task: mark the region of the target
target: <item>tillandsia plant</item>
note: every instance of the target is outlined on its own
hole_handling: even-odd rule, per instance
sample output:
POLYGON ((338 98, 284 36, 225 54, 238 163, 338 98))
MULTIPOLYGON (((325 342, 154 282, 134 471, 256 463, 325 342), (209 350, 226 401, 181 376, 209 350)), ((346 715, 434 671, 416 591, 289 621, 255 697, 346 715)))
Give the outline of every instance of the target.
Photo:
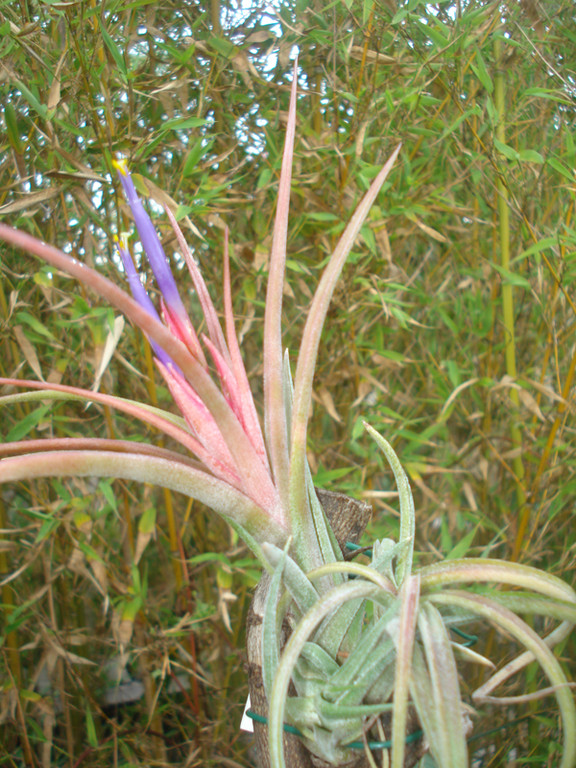
POLYGON ((374 765, 378 753, 395 768, 413 764, 427 748, 440 768, 460 768, 468 764, 467 745, 471 708, 462 701, 456 658, 493 667, 493 663, 454 638, 462 625, 477 619, 491 623, 525 647, 524 653, 492 676, 472 698, 487 700, 495 687, 536 658, 551 685, 540 693, 557 697, 565 740, 561 768, 576 765, 576 711, 569 684, 552 650, 576 624, 576 593, 560 580, 527 566, 486 559, 454 560, 420 568, 413 567, 414 506, 408 480, 389 442, 366 426, 392 468, 400 492, 400 541, 375 541, 368 565, 344 556, 345 537, 322 495, 316 493, 306 458, 306 439, 315 364, 325 317, 336 284, 355 239, 398 154, 398 147, 382 168, 352 216, 323 273, 307 317, 293 379, 282 347, 281 320, 296 109, 296 71, 295 67, 270 260, 264 324, 264 426, 262 430, 234 328, 227 237, 224 248, 224 331, 198 268, 171 211, 166 210, 203 311, 207 334, 198 337, 181 299, 156 230, 136 192, 125 161, 117 160, 116 168, 142 244, 162 297, 159 313, 140 280, 125 237, 116 241, 132 297, 85 264, 22 232, 0 224, 0 237, 81 281, 140 327, 151 342, 158 368, 182 416, 134 401, 70 386, 3 378, 1 384, 30 391, 3 395, 0 406, 27 400, 76 399, 112 407, 160 430, 187 452, 129 441, 89 438, 33 440, 4 443, 0 465, 0 483, 49 476, 112 477, 157 484, 200 500, 225 518, 248 543, 266 570, 260 593, 262 623, 256 634, 259 655, 254 664, 264 691, 257 704, 267 738, 259 760, 263 766, 331 766, 374 765), (518 613, 557 619, 559 625, 542 640, 518 613), (282 736, 287 725, 297 732, 293 742, 282 736), (406 744, 416 738, 416 750, 406 744), (506 584, 509 590, 489 588, 506 584))

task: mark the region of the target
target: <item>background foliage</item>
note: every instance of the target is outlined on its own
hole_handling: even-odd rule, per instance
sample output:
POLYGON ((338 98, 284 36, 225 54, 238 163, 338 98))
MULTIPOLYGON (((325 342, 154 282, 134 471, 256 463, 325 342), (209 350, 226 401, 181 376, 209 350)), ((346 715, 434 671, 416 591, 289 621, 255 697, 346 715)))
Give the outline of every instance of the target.
MULTIPOLYGON (((259 392, 263 294, 292 56, 299 51, 299 120, 292 203, 285 343, 294 350, 311 289, 354 204, 399 140, 403 152, 351 258, 330 315, 316 381, 309 456, 319 484, 369 499, 376 507, 372 535, 393 533, 397 519, 391 477, 362 431, 363 417, 394 443, 416 491, 420 556, 480 554, 521 559, 574 582, 576 465, 572 389, 576 361, 575 314, 574 145, 576 41, 572 1, 533 2, 346 0, 301 2, 78 1, 0 2, 0 72, 3 130, 0 134, 0 212, 5 220, 79 257, 122 282, 113 254, 113 235, 131 227, 111 163, 116 153, 124 154, 155 214, 168 251, 174 250, 159 202, 176 207, 215 298, 219 295, 223 226, 229 225, 233 244, 235 304, 251 381, 259 392)), ((243 616, 258 571, 246 550, 215 517, 179 497, 118 482, 37 482, 3 489, 0 499, 0 572, 1 588, 0 765, 250 765, 238 725, 246 691, 242 654, 243 616), (119 690, 132 702, 120 707, 119 690)), ((0 375, 70 383, 169 405, 143 338, 125 327, 111 362, 104 351, 120 329, 112 313, 71 281, 18 253, 2 250, 0 375)), ((530 723, 516 721, 527 709, 484 711, 476 732, 509 723, 478 742, 477 761, 500 766, 515 753, 547 766, 557 763, 555 719, 546 699, 533 704, 530 723)), ((2 438, 88 435, 138 439, 130 420, 95 406, 85 410, 67 405, 2 409, 2 438)), ((483 643, 513 654, 504 637, 489 635, 483 643)), ((514 693, 537 685, 530 670, 514 693)), ((574 639, 562 653, 574 671, 574 639)))

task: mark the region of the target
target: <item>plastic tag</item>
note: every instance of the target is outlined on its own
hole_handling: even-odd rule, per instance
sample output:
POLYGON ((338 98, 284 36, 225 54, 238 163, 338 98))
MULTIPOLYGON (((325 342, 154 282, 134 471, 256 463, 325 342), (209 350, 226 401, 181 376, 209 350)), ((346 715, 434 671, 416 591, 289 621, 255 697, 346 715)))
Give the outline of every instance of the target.
POLYGON ((247 712, 250 708, 250 695, 248 695, 245 706, 240 726, 240 730, 251 733, 253 733, 254 729, 253 720, 247 716, 247 712))

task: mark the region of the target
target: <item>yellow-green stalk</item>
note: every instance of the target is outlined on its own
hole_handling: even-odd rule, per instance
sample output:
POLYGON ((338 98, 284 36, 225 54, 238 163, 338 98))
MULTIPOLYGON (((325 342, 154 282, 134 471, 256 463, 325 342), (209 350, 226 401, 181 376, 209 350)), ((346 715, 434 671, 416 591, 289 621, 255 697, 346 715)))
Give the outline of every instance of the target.
MULTIPOLYGON (((514 452, 512 463, 516 481, 516 495, 519 517, 522 518, 526 504, 526 494, 524 484, 525 473, 522 455, 522 434, 517 422, 517 416, 520 404, 517 389, 510 388, 510 398, 516 410, 510 428, 511 443, 514 452)), ((502 308, 505 339, 505 358, 506 374, 514 380, 517 376, 514 322, 514 310, 512 284, 504 278, 502 285, 502 308)), ((504 276, 510 272, 510 235, 508 191, 502 175, 498 174, 496 181, 498 197, 498 209, 500 261, 504 276)), ((506 144, 505 125, 505 93, 504 72, 502 66, 501 42, 498 36, 494 38, 494 53, 496 65, 496 72, 494 80, 494 92, 495 104, 498 120, 496 127, 496 137, 502 144, 506 144)))

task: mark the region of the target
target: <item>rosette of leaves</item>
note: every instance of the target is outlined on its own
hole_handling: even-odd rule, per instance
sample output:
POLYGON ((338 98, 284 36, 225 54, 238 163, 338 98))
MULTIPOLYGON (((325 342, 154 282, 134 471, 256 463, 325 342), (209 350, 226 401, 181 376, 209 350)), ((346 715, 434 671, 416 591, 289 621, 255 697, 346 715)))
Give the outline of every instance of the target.
MULTIPOLYGON (((535 659, 551 685, 536 695, 555 695, 559 707, 563 734, 562 768, 576 765, 576 711, 572 691, 553 648, 567 636, 576 622, 576 593, 564 581, 530 566, 494 559, 472 558, 450 560, 414 569, 413 564, 415 510, 408 479, 392 446, 373 429, 366 425, 393 470, 399 493, 401 518, 399 542, 386 539, 374 542, 369 566, 351 561, 331 562, 305 574, 287 551, 270 544, 264 545, 265 554, 274 567, 263 622, 263 678, 269 703, 269 743, 271 768, 285 768, 282 734, 285 722, 296 728, 309 751, 329 765, 354 764, 358 743, 379 721, 379 731, 391 744, 391 768, 404 766, 407 747, 407 723, 417 717, 424 735, 424 743, 439 768, 460 768, 469 765, 467 739, 472 727, 472 708, 462 701, 458 662, 481 663, 494 669, 494 664, 459 640, 453 630, 476 619, 505 633, 526 650, 471 695, 474 702, 499 700, 487 695, 496 687, 535 659), (546 617, 559 622, 556 628, 543 638, 519 615, 546 617), (284 648, 279 647, 279 628, 287 616, 292 630, 284 648)), ((503 705, 533 699, 533 695, 501 699, 503 705)))

